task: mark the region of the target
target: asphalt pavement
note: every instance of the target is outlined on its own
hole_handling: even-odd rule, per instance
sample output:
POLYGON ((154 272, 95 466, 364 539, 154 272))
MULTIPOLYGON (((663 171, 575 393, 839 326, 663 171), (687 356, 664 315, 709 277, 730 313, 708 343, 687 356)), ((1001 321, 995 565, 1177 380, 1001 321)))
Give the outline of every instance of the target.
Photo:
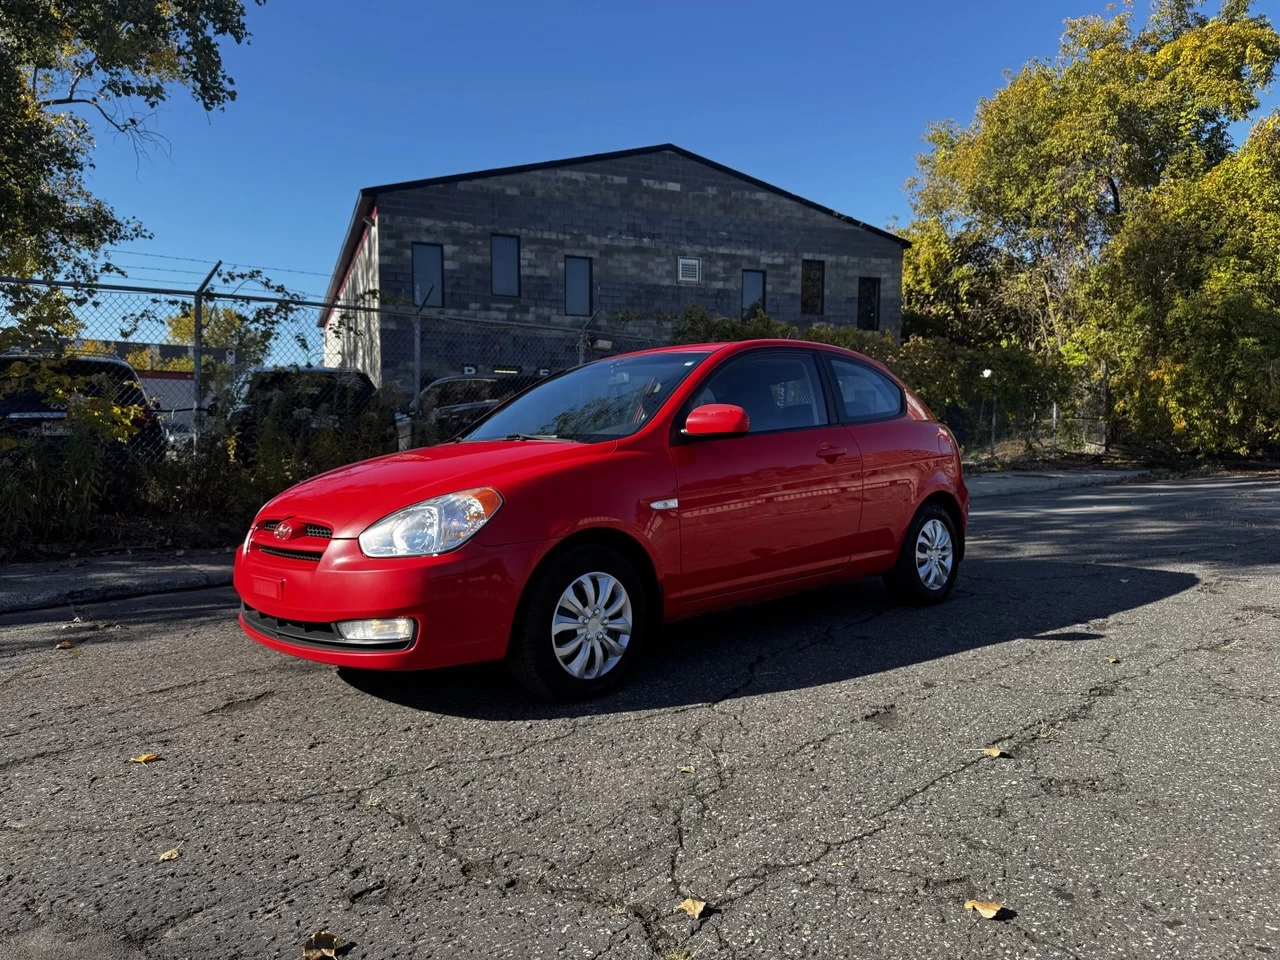
POLYGON ((931 610, 893 608, 877 582, 859 583, 670 627, 623 691, 569 708, 530 701, 494 666, 403 676, 364 675, 294 660, 258 647, 239 634, 226 587, 0 616, 0 955, 10 958, 298 958, 309 932, 337 932, 350 958, 981 958, 1242 957, 1280 953, 1280 488, 1273 480, 1213 479, 1064 490, 978 501, 954 598, 931 610), (967 900, 999 901, 1003 911, 991 921, 963 907, 967 900), (707 903, 696 918, 676 909, 686 897, 707 903))

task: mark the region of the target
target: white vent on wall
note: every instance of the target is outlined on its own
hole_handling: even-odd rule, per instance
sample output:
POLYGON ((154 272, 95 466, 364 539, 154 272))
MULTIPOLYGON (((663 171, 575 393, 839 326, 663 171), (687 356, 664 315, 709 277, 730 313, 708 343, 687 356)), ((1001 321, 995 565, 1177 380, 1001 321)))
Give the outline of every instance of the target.
POLYGON ((701 260, 698 258, 686 257, 678 257, 678 281, 682 283, 699 283, 701 279, 701 260))

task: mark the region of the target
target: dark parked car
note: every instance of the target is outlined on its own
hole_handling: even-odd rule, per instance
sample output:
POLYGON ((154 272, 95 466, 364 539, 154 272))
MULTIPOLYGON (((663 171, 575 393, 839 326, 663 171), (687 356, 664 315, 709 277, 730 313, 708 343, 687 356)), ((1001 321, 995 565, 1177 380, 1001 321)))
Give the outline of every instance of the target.
POLYGON ((6 354, 0 357, 0 436, 28 441, 37 440, 55 447, 65 444, 73 432, 68 408, 91 398, 109 397, 115 406, 135 408, 130 417, 131 434, 125 441, 105 446, 106 455, 115 458, 135 457, 148 462, 164 458, 169 445, 168 433, 152 399, 147 395, 136 372, 122 358, 102 356, 80 356, 56 358, 33 354, 6 354), (62 387, 68 391, 67 403, 47 394, 51 387, 62 387))
MULTIPOLYGON (((282 367, 256 371, 250 377, 241 400, 228 416, 228 426, 237 443, 237 455, 248 464, 255 461, 263 432, 269 427, 294 446, 318 434, 334 431, 354 443, 364 441, 384 452, 392 449, 394 442, 394 416, 391 407, 383 403, 374 384, 366 374, 355 369, 282 367)), ((368 456, 375 451, 360 451, 368 456)))
POLYGON ((490 376, 456 376, 441 378, 429 383, 419 395, 416 405, 409 413, 412 424, 412 440, 401 446, 422 446, 447 440, 463 432, 504 401, 542 380, 540 376, 494 374, 490 376))

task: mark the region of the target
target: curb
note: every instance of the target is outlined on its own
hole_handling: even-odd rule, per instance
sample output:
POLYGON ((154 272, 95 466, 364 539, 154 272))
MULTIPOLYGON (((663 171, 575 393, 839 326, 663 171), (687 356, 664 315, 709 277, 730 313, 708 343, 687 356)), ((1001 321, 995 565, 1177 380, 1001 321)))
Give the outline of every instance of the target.
POLYGON ((1012 478, 1020 475, 1013 473, 982 474, 965 480, 969 486, 970 500, 974 501, 1041 493, 1070 489, 1077 489, 1145 482, 1162 478, 1162 473, 1154 470, 1145 470, 1113 476, 1061 477, 1026 474, 1021 475, 1027 482, 1026 489, 999 489, 987 492, 975 491, 973 482, 980 477, 990 477, 997 482, 1007 478, 1012 483, 1018 483, 1012 478))
POLYGON ((68 590, 54 587, 0 599, 0 615, 51 609, 75 604, 134 599, 142 597, 228 586, 232 584, 232 570, 229 563, 225 570, 207 570, 191 569, 128 582, 95 584, 68 590))

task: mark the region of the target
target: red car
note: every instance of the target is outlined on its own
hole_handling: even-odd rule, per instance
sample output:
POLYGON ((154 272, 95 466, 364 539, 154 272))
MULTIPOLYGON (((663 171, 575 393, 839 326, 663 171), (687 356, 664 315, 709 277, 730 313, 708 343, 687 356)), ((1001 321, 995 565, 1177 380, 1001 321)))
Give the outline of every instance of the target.
POLYGON ((799 341, 753 341, 659 349, 603 359, 553 377, 502 405, 458 441, 384 456, 331 471, 294 486, 264 505, 236 556, 234 583, 243 603, 239 621, 251 638, 278 651, 331 664, 368 669, 430 668, 504 658, 523 685, 544 697, 577 698, 597 694, 621 679, 662 622, 857 577, 883 574, 892 589, 911 603, 936 604, 951 592, 963 551, 969 502, 956 441, 916 396, 881 365, 849 350, 799 341))

